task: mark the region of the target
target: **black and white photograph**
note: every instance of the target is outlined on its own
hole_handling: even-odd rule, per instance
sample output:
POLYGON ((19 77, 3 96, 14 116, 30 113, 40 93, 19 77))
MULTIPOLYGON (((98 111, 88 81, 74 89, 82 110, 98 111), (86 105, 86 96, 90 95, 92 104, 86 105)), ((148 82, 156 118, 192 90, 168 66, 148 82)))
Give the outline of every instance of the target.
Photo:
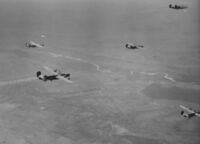
POLYGON ((0 0, 0 144, 200 144, 200 16, 200 0, 195 0, 0 0))

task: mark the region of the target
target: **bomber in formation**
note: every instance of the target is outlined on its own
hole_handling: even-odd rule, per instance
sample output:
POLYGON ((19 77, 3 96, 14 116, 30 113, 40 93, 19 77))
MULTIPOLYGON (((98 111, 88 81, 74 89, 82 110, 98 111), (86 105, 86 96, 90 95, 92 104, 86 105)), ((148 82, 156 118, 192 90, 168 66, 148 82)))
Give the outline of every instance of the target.
POLYGON ((39 80, 42 80, 46 82, 47 81, 51 81, 60 79, 64 78, 68 80, 70 80, 70 78, 71 74, 67 73, 61 73, 60 71, 56 70, 54 70, 55 74, 49 75, 44 75, 40 72, 42 71, 37 71, 36 75, 39 80))
POLYGON ((133 44, 131 43, 127 43, 126 45, 125 43, 125 48, 130 49, 139 49, 144 47, 145 46, 134 43, 133 44))
POLYGON ((44 75, 40 72, 42 71, 37 71, 36 75, 39 80, 41 80, 45 81, 45 82, 49 80, 49 81, 58 80, 58 76, 57 78, 58 75, 44 75))
POLYGON ((54 70, 54 74, 50 75, 43 75, 41 71, 38 71, 36 74, 37 78, 40 80, 42 80, 46 82, 47 81, 51 81, 61 79, 65 79, 70 81, 71 77, 70 79, 71 74, 69 73, 61 73, 60 71, 56 70, 54 70))
POLYGON ((197 111, 191 108, 185 107, 186 106, 180 105, 180 108, 184 109, 181 111, 181 113, 180 113, 183 117, 185 117, 189 119, 193 117, 199 117, 200 118, 200 111, 197 111), (184 110, 186 110, 184 111, 184 110), (185 112, 186 111, 186 112, 185 112))
POLYGON ((185 5, 179 5, 175 4, 175 5, 170 4, 169 7, 169 8, 177 10, 185 9, 189 8, 185 5))
POLYGON ((27 42, 26 41, 25 46, 28 48, 42 48, 46 45, 42 44, 39 44, 35 42, 31 41, 27 42))

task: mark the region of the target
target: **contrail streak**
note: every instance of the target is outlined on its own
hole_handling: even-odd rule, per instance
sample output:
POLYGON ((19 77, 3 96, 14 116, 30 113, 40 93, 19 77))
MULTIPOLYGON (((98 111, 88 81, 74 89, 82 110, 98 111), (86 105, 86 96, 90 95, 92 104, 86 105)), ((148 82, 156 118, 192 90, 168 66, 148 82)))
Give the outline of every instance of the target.
POLYGON ((2 81, 0 82, 0 86, 8 85, 21 83, 35 80, 38 78, 36 77, 31 77, 27 78, 21 79, 9 81, 2 81))
POLYGON ((164 78, 174 82, 176 81, 166 73, 164 73, 164 78))
POLYGON ((163 78, 164 76, 164 78, 173 82, 175 82, 175 81, 171 76, 170 78, 169 74, 165 73, 155 72, 155 73, 141 72, 140 73, 142 74, 151 76, 160 74, 164 74, 163 78))
POLYGON ((92 63, 86 60, 84 60, 80 58, 72 57, 60 54, 56 54, 56 53, 49 52, 50 55, 56 58, 58 57, 62 57, 68 59, 79 61, 90 64, 96 67, 96 70, 101 72, 108 73, 115 73, 113 72, 112 71, 108 69, 102 70, 98 64, 92 63))

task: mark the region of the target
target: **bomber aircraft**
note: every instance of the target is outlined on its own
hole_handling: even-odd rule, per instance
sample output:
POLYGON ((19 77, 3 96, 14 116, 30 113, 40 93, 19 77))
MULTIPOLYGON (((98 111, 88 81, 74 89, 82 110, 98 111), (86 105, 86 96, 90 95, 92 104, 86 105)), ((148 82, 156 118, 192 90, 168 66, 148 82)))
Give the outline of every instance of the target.
POLYGON ((49 80, 50 81, 61 79, 69 83, 72 83, 72 81, 70 81, 70 76, 72 76, 68 73, 61 73, 60 71, 56 70, 54 70, 53 75, 47 75, 49 76, 45 75, 42 75, 42 74, 39 70, 36 74, 37 78, 40 80, 46 81, 45 82, 49 80))
POLYGON ((42 44, 39 44, 32 41, 28 42, 26 42, 25 45, 27 48, 42 48, 46 45, 42 44))
POLYGON ((139 49, 145 47, 143 45, 139 45, 135 43, 131 44, 132 43, 128 43, 124 46, 128 49, 139 49))
MULTIPOLYGON (((70 80, 71 78, 71 74, 69 73, 63 73, 56 69, 54 70, 47 66, 43 66, 44 69, 53 74, 51 75, 50 76, 56 77, 51 79, 54 79, 52 80, 56 79, 60 79, 68 83, 72 83, 74 82, 70 80)), ((43 77, 40 71, 39 73, 37 72, 39 74, 36 74, 37 76, 40 80, 44 80, 45 79, 44 76, 43 77)), ((48 79, 49 76, 46 76, 47 80, 49 80, 49 77, 48 79)))
POLYGON ((193 110, 192 108, 189 108, 182 105, 180 105, 180 109, 181 107, 183 109, 180 114, 184 117, 185 117, 189 119, 196 116, 196 117, 200 117, 200 111, 193 110), (185 112, 186 110, 187 112, 188 113, 185 112), (184 112, 184 110, 185 110, 185 111, 184 112))
POLYGON ((174 7, 171 3, 169 6, 169 8, 177 10, 185 9, 189 8, 187 6, 183 5, 179 5, 175 4, 174 7))
POLYGON ((58 76, 57 78, 58 75, 52 75, 46 76, 48 75, 42 75, 42 74, 39 70, 36 74, 37 78, 40 80, 46 81, 45 82, 49 80, 49 81, 58 80, 58 76))

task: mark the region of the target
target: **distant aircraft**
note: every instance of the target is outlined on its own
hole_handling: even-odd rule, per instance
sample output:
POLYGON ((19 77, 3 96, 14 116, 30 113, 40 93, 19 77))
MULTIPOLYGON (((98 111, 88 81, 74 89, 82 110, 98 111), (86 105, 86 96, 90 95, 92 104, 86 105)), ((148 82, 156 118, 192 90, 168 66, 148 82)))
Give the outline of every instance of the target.
POLYGON ((26 41, 25 46, 28 48, 42 48, 46 45, 42 44, 39 44, 32 41, 31 41, 27 43, 26 41))
POLYGON ((124 46, 128 49, 139 49, 145 47, 143 45, 139 45, 134 43, 135 44, 128 43, 124 46))
MULTIPOLYGON (((71 78, 71 74, 69 73, 62 73, 58 70, 57 69, 53 70, 50 68, 46 66, 43 66, 44 68, 45 69, 54 75, 51 76, 54 76, 58 79, 60 79, 68 83, 72 83, 74 82, 70 80, 71 78)), ((43 80, 42 75, 40 79, 42 78, 43 80)), ((40 75, 42 74, 40 73, 39 73, 40 75)), ((38 75, 37 77, 39 78, 38 75)))
POLYGON ((37 76, 39 80, 41 80, 45 81, 45 82, 49 80, 49 81, 58 80, 58 76, 57 78, 58 75, 52 75, 46 76, 48 75, 42 75, 42 74, 39 70, 36 74, 36 76, 37 76))
POLYGON ((188 7, 184 5, 176 5, 175 3, 174 7, 171 3, 169 6, 169 8, 178 10, 183 9, 187 9, 188 7))
POLYGON ((182 112, 181 110, 181 115, 184 117, 186 117, 190 119, 191 118, 195 116, 198 117, 200 117, 200 111, 193 110, 192 108, 189 108, 182 105, 179 106, 183 109, 182 112), (184 112, 183 110, 185 110, 188 112, 186 113, 184 112))

